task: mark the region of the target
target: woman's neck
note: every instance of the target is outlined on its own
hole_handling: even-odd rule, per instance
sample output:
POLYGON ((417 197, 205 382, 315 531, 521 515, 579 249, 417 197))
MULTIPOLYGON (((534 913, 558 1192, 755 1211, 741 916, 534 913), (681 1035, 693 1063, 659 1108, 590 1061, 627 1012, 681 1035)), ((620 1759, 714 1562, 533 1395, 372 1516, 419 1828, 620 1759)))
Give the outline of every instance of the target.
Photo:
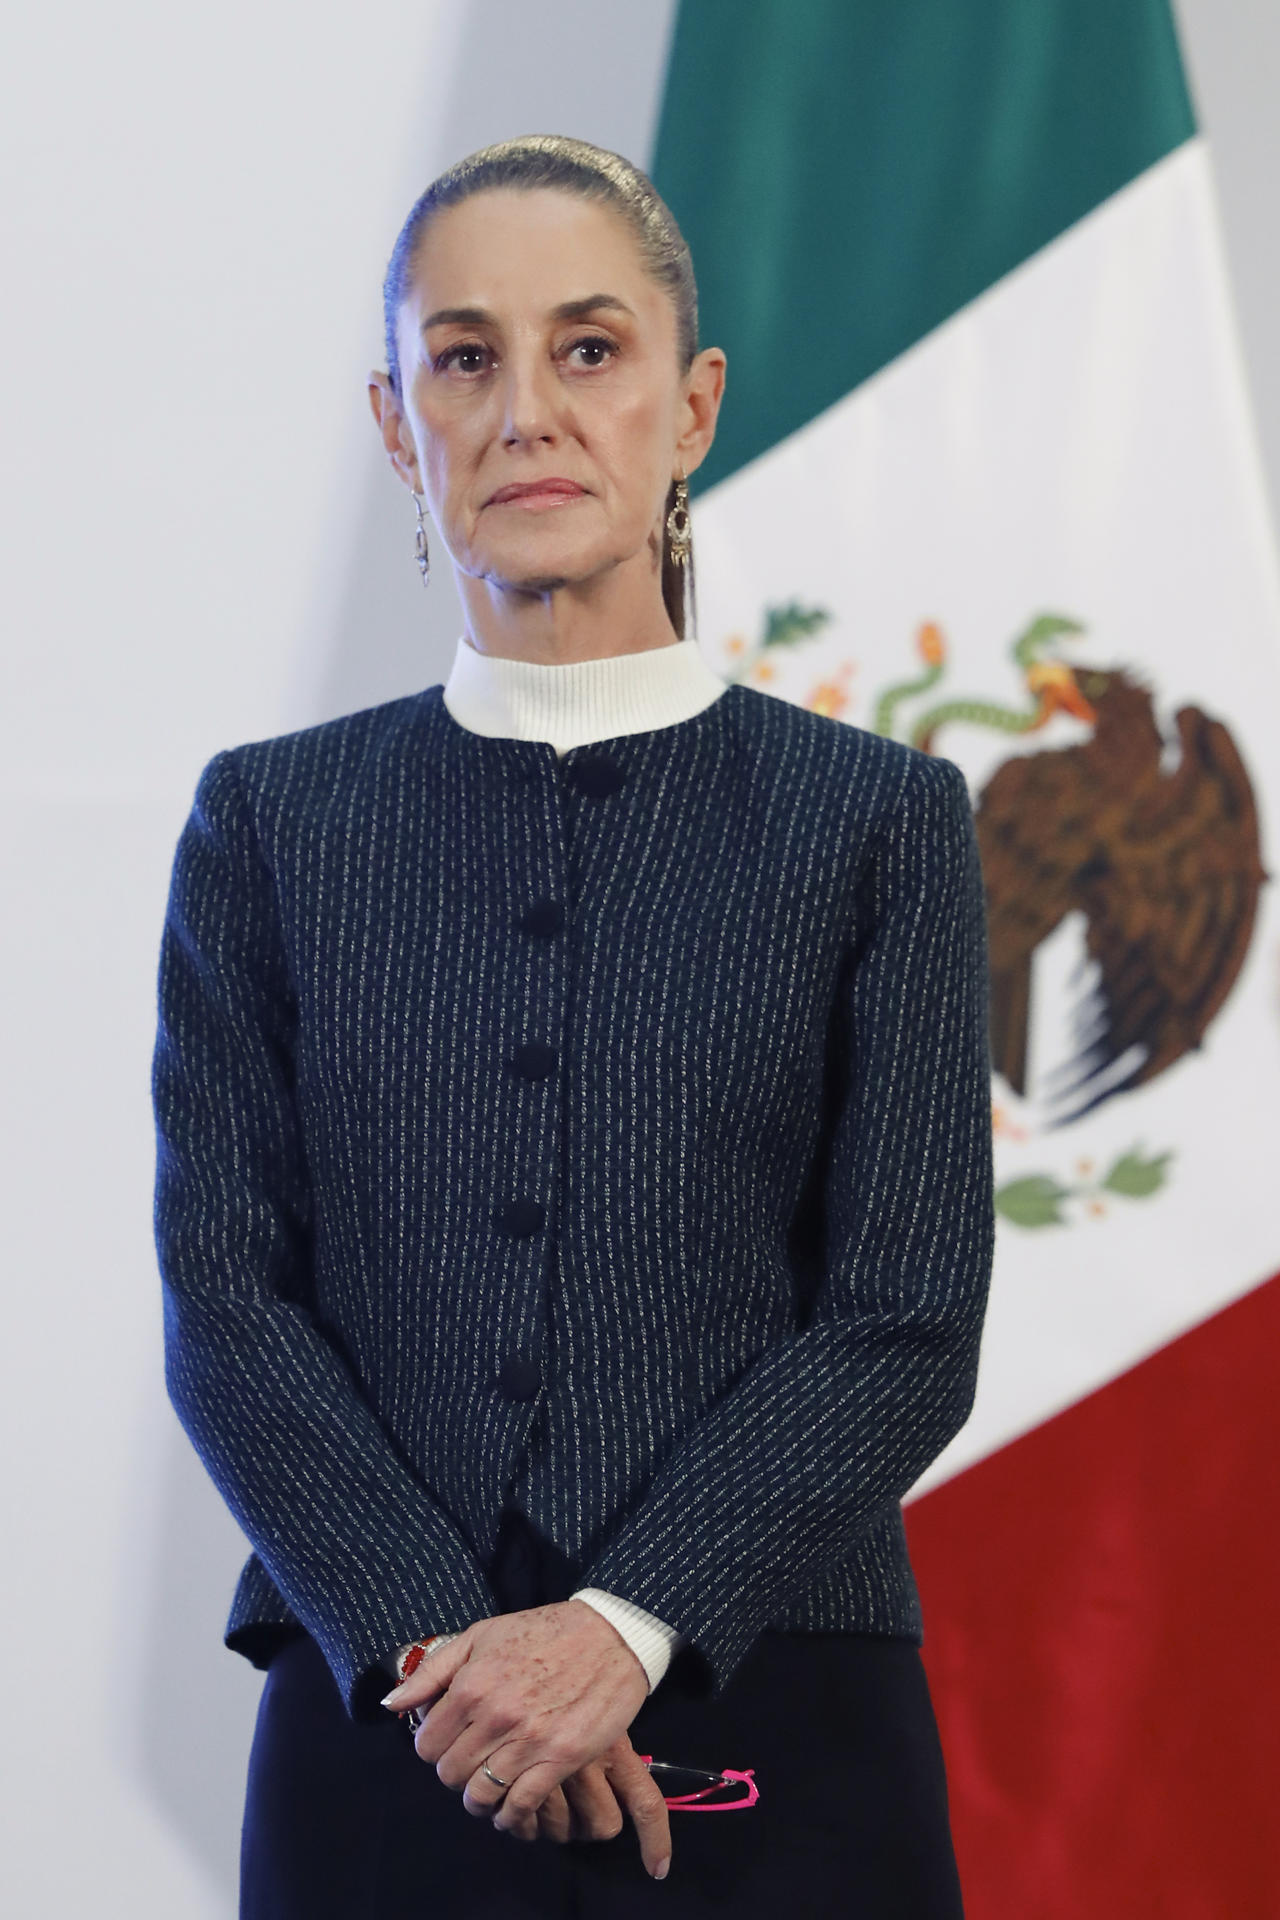
POLYGON ((660 580, 645 554, 583 581, 552 586, 543 591, 518 590, 459 573, 457 582, 464 612, 467 640, 477 653, 547 665, 562 665, 648 651, 679 641, 663 602, 660 580))

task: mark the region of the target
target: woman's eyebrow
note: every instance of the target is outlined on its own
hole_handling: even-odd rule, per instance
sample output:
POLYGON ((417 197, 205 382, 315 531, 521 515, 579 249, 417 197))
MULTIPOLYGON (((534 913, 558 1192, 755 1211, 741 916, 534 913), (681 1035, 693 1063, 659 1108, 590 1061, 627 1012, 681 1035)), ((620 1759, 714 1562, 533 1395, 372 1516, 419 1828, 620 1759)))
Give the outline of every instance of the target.
MULTIPOLYGON (((601 309, 615 310, 635 317, 632 309, 619 297, 603 292, 562 303, 551 310, 552 320, 563 321, 581 318, 601 309)), ((426 317, 420 327, 424 334, 433 327, 450 324, 475 326, 496 325, 496 317, 484 309, 476 307, 457 307, 440 309, 426 317)))

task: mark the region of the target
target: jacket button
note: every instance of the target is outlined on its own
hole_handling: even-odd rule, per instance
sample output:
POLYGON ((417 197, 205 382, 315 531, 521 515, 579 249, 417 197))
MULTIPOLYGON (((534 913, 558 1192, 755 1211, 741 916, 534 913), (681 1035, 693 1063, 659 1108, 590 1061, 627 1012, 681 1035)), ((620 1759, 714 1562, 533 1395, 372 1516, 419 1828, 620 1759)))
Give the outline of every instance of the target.
POLYGON ((592 797, 604 797, 617 791, 625 782, 626 774, 609 756, 601 753, 587 753, 572 762, 567 769, 567 777, 584 793, 592 797))
POLYGON ((549 936, 561 932, 565 923, 565 909, 561 902, 545 897, 532 903, 520 917, 518 924, 521 930, 529 934, 539 936, 549 936))
POLYGON ((498 1372, 498 1384, 504 1395, 512 1400, 528 1400, 536 1395, 541 1385, 542 1376, 540 1365, 533 1359, 518 1352, 510 1352, 503 1357, 498 1372))
POLYGON ((521 1076, 534 1080, 544 1079, 554 1072, 558 1061, 558 1050, 541 1042, 534 1041, 523 1043, 516 1048, 512 1064, 521 1076))
POLYGON ((528 1237, 540 1231, 545 1224, 545 1209, 540 1203, 526 1199, 517 1199, 500 1210, 496 1217, 497 1221, 513 1235, 519 1237, 528 1237))

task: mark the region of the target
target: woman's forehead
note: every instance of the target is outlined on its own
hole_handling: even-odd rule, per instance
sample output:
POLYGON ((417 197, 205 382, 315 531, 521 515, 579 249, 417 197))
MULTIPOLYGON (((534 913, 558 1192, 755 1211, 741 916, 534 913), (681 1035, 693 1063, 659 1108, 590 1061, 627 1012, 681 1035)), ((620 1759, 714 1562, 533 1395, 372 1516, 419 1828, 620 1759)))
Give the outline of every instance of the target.
POLYGON ((415 253, 413 286, 423 316, 441 309, 517 309, 551 316, 563 304, 605 291, 625 304, 637 318, 651 319, 670 304, 644 267, 635 236, 620 212, 562 189, 486 189, 433 216, 415 253))

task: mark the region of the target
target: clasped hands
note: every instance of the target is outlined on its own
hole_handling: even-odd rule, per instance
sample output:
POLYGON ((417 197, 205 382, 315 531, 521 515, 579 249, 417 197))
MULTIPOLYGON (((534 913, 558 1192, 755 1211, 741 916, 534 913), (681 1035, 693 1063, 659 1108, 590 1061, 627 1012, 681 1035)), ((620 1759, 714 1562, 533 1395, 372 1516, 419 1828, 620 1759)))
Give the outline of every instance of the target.
POLYGON ((487 1618, 473 1624, 428 1657, 384 1701, 395 1713, 430 1707, 414 1738, 415 1750, 448 1788, 461 1791, 467 1811, 526 1841, 616 1838, 626 1809, 636 1826, 646 1871, 663 1878, 671 1855, 669 1813, 662 1793, 631 1744, 627 1729, 648 1693, 648 1678, 636 1655, 608 1620, 582 1600, 569 1600, 487 1618), (496 1787, 481 1770, 485 1760, 509 1788, 496 1787))

